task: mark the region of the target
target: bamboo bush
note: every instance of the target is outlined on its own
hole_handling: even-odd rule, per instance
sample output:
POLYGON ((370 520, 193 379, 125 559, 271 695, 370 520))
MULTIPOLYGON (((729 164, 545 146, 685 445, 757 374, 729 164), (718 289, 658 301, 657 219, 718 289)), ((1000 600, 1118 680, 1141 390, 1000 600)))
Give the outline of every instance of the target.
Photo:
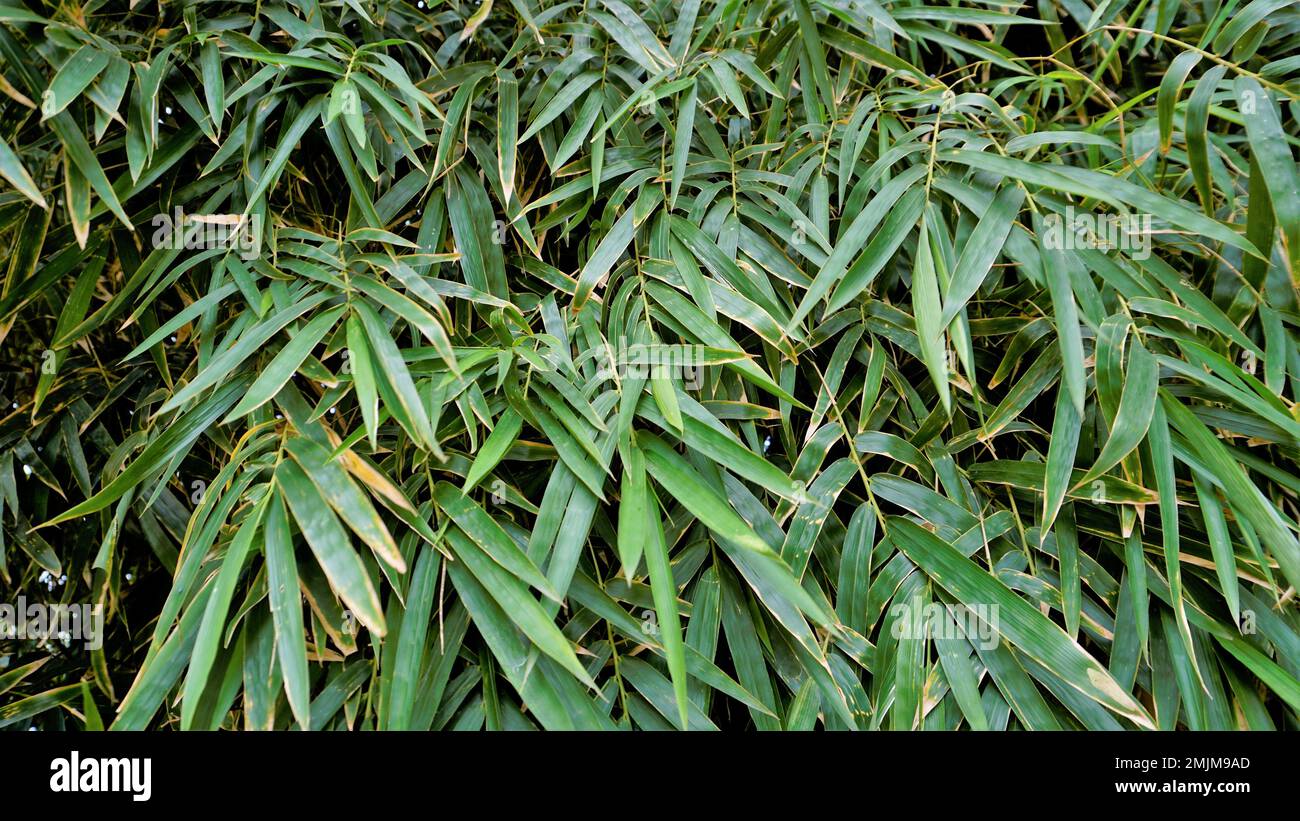
POLYGON ((539 0, 164 2, 0 0, 0 341, 0 599, 15 606, 0 644, 0 726, 12 729, 1295 729, 1300 718, 1300 474, 1300 171, 1300 10, 1287 0, 1008 0, 539 0), (90 613, 62 634, 13 621, 60 605, 90 613))

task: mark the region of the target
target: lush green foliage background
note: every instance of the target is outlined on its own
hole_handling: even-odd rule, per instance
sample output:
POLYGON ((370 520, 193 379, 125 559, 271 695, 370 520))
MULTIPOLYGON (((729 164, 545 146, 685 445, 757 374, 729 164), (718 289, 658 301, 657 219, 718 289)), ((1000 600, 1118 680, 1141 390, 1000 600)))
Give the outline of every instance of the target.
POLYGON ((4 415, 0 423, 0 586, 6 599, 103 605, 104 647, 0 639, 0 727, 456 728, 1295 728, 1300 713, 1297 510, 1300 439, 1300 187, 1297 183, 1300 12, 1286 0, 1044 0, 1015 6, 977 0, 502 0, 482 2, 0 2, 0 224, 4 415), (156 218, 181 211, 260 227, 259 253, 160 245, 156 218), (1050 239, 1062 216, 1149 218, 1152 231, 1110 247, 1065 247, 1050 239), (962 605, 994 622, 996 642, 955 628, 962 605), (697 363, 699 372, 631 366, 645 353, 697 363), (926 607, 954 615, 914 630, 926 607))

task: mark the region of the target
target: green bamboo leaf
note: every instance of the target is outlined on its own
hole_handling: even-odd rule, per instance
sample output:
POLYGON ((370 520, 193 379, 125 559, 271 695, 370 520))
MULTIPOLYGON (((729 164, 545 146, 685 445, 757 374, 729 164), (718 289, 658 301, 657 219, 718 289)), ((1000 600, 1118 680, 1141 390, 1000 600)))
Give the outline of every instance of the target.
POLYGON ((44 712, 70 703, 82 693, 81 683, 74 683, 13 701, 0 708, 0 728, 7 727, 38 715, 44 712))
POLYGON ((1077 415, 1081 417, 1084 411, 1086 390, 1083 346, 1077 305, 1069 276, 1068 263, 1062 250, 1044 234, 1044 274, 1049 287, 1062 364, 1062 380, 1077 415))
MULTIPOLYGON (((1234 81, 1234 91, 1243 111, 1249 110, 1254 113, 1244 117, 1247 135, 1255 160, 1259 163, 1277 221, 1286 239, 1292 269, 1300 268, 1300 174, 1271 98, 1253 78, 1242 75, 1234 81)), ((1276 0, 1257 0, 1249 5, 1257 7, 1267 1, 1272 9, 1277 7, 1276 0)), ((1222 33, 1216 44, 1223 38, 1222 33)))
POLYGON ((599 243, 578 274, 572 309, 579 312, 596 287, 612 269, 617 261, 631 244, 636 228, 636 215, 633 208, 625 211, 599 243))
POLYGON ((502 75, 498 77, 497 144, 498 176, 502 183, 504 198, 508 200, 513 196, 515 182, 516 154, 518 140, 518 82, 513 76, 502 75))
POLYGON ((1120 687, 1106 670, 1063 631, 1029 604, 943 541, 910 521, 896 518, 890 520, 891 536, 902 551, 937 583, 965 605, 998 605, 999 611, 997 630, 1009 642, 1088 697, 1141 727, 1154 728, 1153 722, 1142 706, 1120 687))
POLYGON ((942 321, 938 279, 927 229, 927 222, 922 222, 913 269, 913 313, 923 361, 936 389, 945 412, 951 412, 951 396, 949 386, 946 335, 942 321))
POLYGON ((222 71, 218 39, 211 38, 205 41, 200 51, 200 66, 202 74, 204 97, 215 131, 220 132, 226 106, 224 75, 222 71))
POLYGON ((1119 208, 1131 208, 1136 212, 1152 214, 1183 230, 1216 240, 1253 254, 1259 252, 1251 243, 1219 221, 1194 212, 1187 206, 1174 199, 1154 193, 1133 183, 1091 169, 1060 166, 1040 166, 1021 160, 962 149, 940 153, 940 160, 956 162, 1062 192, 1096 199, 1119 208))
POLYGON ((434 453, 441 453, 433 432, 425 405, 414 383, 400 350, 394 342, 382 320, 374 310, 364 303, 353 303, 353 308, 365 330, 366 341, 370 348, 373 363, 377 368, 377 376, 382 375, 395 394, 398 405, 413 429, 408 431, 434 453))
POLYGON ((64 63, 42 95, 41 104, 42 120, 56 116, 81 95, 85 90, 108 65, 110 58, 109 54, 90 45, 84 45, 64 63))
POLYGON ((234 588, 268 507, 269 493, 255 507, 242 524, 227 550, 207 601, 192 652, 183 688, 182 709, 182 728, 190 729, 215 659, 234 588))
POLYGON ((649 539, 648 519, 650 515, 648 490, 646 485, 645 458, 642 450, 633 444, 619 450, 623 456, 623 469, 618 514, 617 546, 624 575, 629 581, 633 579, 649 539))
POLYGON ((1010 233, 1024 196, 1024 191, 1017 186, 1007 186, 1001 190, 982 216, 964 247, 944 296, 943 316, 939 323, 945 327, 949 325, 984 281, 1001 251, 1010 233))
POLYGON ((1082 421, 1066 391, 1059 391, 1057 398, 1055 414, 1047 456, 1044 475, 1044 506, 1040 539, 1044 539, 1051 528, 1071 483, 1082 421))
POLYGON ((446 537, 452 551, 508 616, 511 622, 530 639, 537 648, 556 661, 581 682, 591 687, 596 686, 579 662, 570 644, 520 580, 490 558, 467 536, 457 529, 447 531, 446 537))
POLYGON ((399 573, 406 572, 406 563, 398 546, 367 496, 355 483, 339 461, 332 459, 327 448, 306 438, 296 437, 285 441, 286 448, 311 479, 317 490, 356 535, 364 541, 384 563, 399 573))
POLYGON ((223 420, 223 424, 228 424, 233 420, 250 412, 272 399, 301 366, 323 337, 332 330, 345 309, 343 305, 316 316, 297 333, 292 335, 290 340, 260 373, 243 399, 223 420))
POLYGON ((654 601, 660 638, 664 647, 678 709, 678 716, 682 729, 688 729, 691 703, 687 695, 687 674, 684 647, 677 605, 677 586, 674 580, 657 499, 652 491, 647 491, 648 500, 644 507, 647 518, 647 536, 644 540, 644 553, 654 601))
POLYGON ((410 728, 418 687, 425 641, 436 592, 435 586, 440 562, 440 554, 432 548, 424 546, 415 564, 406 598, 406 606, 398 639, 389 709, 388 730, 404 730, 410 728))
POLYGON ((856 289, 853 294, 844 297, 837 291, 831 302, 833 307, 844 304, 867 284, 876 271, 852 276, 862 263, 854 266, 854 271, 849 271, 849 264, 870 238, 872 244, 863 255, 863 260, 874 256, 871 249, 879 244, 881 248, 892 245, 882 256, 889 257, 915 224, 915 220, 887 221, 881 231, 873 236, 873 231, 887 216, 901 212, 905 216, 910 213, 909 205, 918 209, 924 205, 924 192, 915 195, 915 200, 903 199, 913 184, 924 176, 924 168, 917 166, 908 169, 883 186, 872 200, 841 233, 836 242, 835 249, 822 266, 790 321, 790 326, 797 324, 810 314, 816 303, 843 277, 842 289, 856 289))
POLYGON ((1249 480, 1241 465, 1235 461, 1225 445, 1217 439, 1203 423, 1175 397, 1160 389, 1161 406, 1167 415, 1168 421, 1189 444, 1188 452, 1194 454, 1210 472, 1234 508, 1244 516, 1254 530, 1268 546, 1286 578, 1293 584, 1300 584, 1300 548, 1294 535, 1286 527, 1277 510, 1249 480))
POLYGON ((346 319, 347 349, 346 367, 350 369, 366 432, 373 452, 377 447, 378 425, 378 394, 372 354, 361 321, 354 315, 346 319))
POLYGON ((311 727, 308 666, 302 611, 302 595, 299 588, 299 578, 283 493, 273 493, 266 522, 265 543, 268 593, 276 638, 276 651, 290 708, 300 727, 311 727))
MULTIPOLYGON (((1211 217, 1215 207, 1209 157, 1208 116, 1214 95, 1227 70, 1226 66, 1219 65, 1211 68, 1200 78, 1188 101, 1184 114, 1184 128, 1188 159, 1194 183, 1201 200, 1203 209, 1211 217)), ((1267 248, 1257 242, 1258 237, 1250 236, 1251 242, 1267 253, 1267 248)))
POLYGON ((68 112, 61 112, 48 120, 49 126, 59 138, 68 156, 111 212, 118 218, 127 229, 134 230, 134 226, 123 208, 116 192, 86 139, 74 120, 68 112))
POLYGON ((4 140, 0 138, 0 175, 22 194, 34 203, 44 209, 49 208, 38 187, 19 158, 4 140))
POLYGON ((1235 622, 1240 622, 1240 593, 1237 581, 1237 566, 1224 511, 1209 482, 1193 468, 1193 482, 1215 564, 1220 585, 1235 622))
POLYGON ((562 602, 562 597, 537 567, 487 512, 474 501, 450 484, 445 482, 438 484, 435 490, 435 498, 438 504, 465 534, 471 538, 480 551, 520 580, 557 602, 562 602))
POLYGON ((290 323, 328 298, 328 294, 316 293, 299 301, 252 327, 242 334, 228 347, 222 351, 183 388, 172 395, 158 412, 165 412, 180 407, 209 388, 219 383, 262 346, 290 323))
POLYGON ((697 82, 693 81, 683 94, 680 117, 677 122, 674 134, 670 195, 668 202, 668 210, 674 210, 685 174, 694 132, 694 121, 696 112, 698 87, 697 82))
POLYGON ((1129 362, 1115 416, 1114 426, 1096 461, 1079 483, 1087 484, 1117 464, 1137 447, 1146 435, 1154 415, 1159 377, 1159 369, 1156 360, 1136 338, 1130 348, 1129 362))
POLYGON ((513 409, 507 409, 497 420, 488 438, 483 442, 466 475, 465 481, 461 489, 463 493, 467 493, 480 483, 500 462, 515 443, 522 429, 523 418, 513 409))
POLYGON ((276 481, 293 516, 336 594, 355 614, 358 621, 378 636, 382 636, 387 629, 377 593, 363 563, 350 544, 346 534, 332 511, 300 468, 292 461, 282 461, 275 470, 276 481))
POLYGON ((1178 96, 1190 72, 1201 59, 1201 55, 1194 51, 1185 51, 1174 59, 1160 84, 1157 99, 1157 111, 1161 151, 1167 154, 1171 148, 1174 111, 1178 96))

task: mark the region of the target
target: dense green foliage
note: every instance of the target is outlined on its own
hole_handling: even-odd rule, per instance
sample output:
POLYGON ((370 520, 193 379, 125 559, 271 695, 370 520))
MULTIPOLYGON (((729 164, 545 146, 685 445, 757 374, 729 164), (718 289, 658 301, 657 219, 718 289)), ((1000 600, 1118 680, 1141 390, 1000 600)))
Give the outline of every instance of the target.
POLYGON ((0 601, 102 605, 103 642, 0 638, 0 727, 233 728, 1295 728, 1300 718, 1300 475, 1300 183, 1300 11, 1289 0, 1045 0, 1017 6, 974 0, 538 0, 167 2, 0 0, 0 324, 4 368, 0 378, 0 601))

